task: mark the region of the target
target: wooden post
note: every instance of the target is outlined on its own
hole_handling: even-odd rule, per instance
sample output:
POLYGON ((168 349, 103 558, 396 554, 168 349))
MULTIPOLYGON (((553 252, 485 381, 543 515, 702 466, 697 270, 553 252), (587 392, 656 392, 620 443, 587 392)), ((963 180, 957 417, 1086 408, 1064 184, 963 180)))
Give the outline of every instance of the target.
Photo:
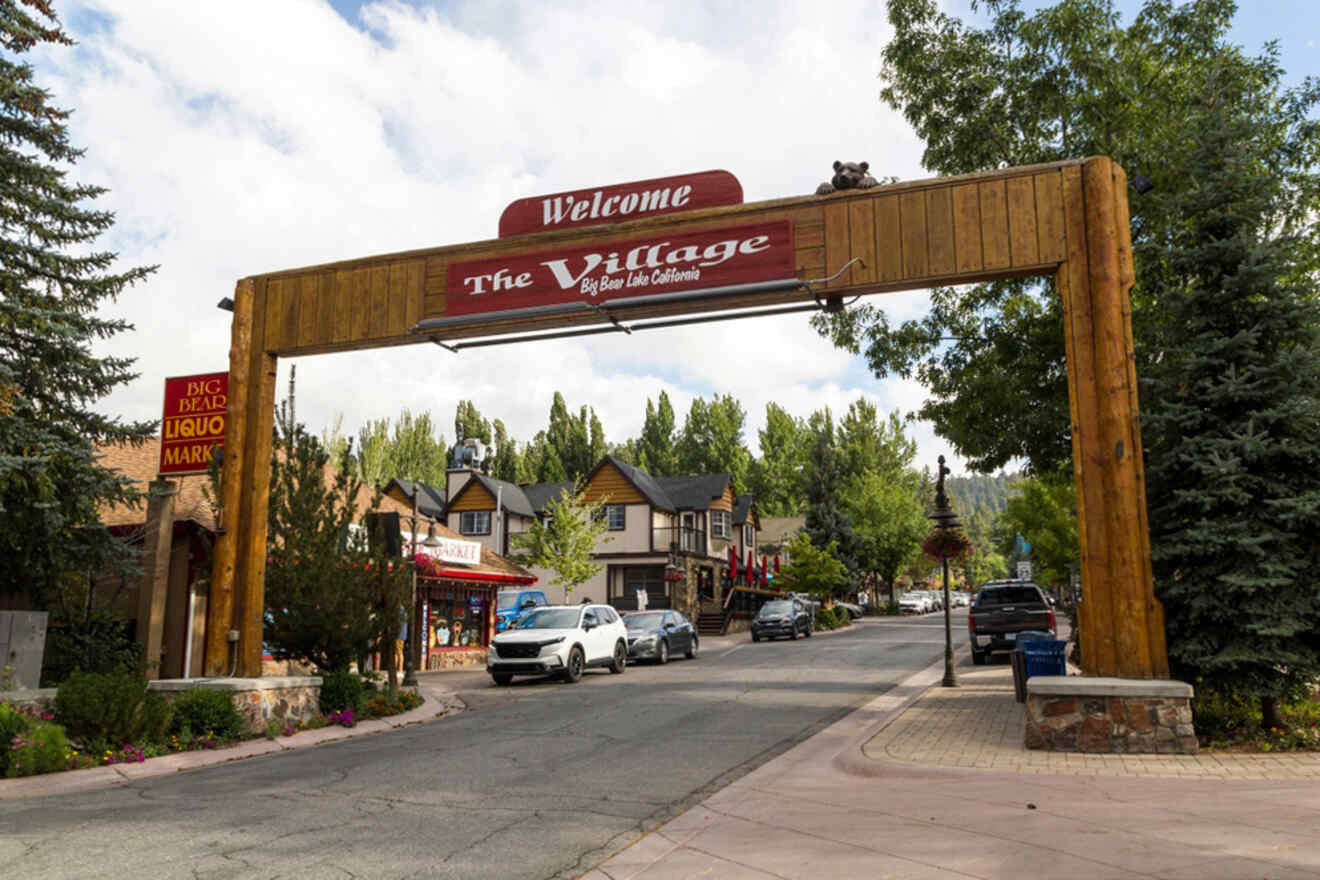
POLYGON ((149 485, 143 573, 139 588, 137 615, 137 639, 144 647, 147 677, 154 679, 159 678, 166 599, 167 597, 174 522, 173 509, 178 487, 170 480, 158 479, 149 485))
POLYGON ((1150 563, 1128 290, 1134 278, 1123 171, 1106 158, 1095 158, 1082 165, 1080 176, 1066 168, 1064 177, 1068 257, 1057 276, 1064 301, 1073 428, 1074 462, 1082 551, 1083 599, 1081 621, 1083 671, 1090 675, 1164 679, 1169 675, 1161 609, 1154 597, 1150 563))
POLYGON ((213 555, 212 577, 207 606, 204 674, 210 678, 229 674, 231 666, 231 647, 226 635, 233 625, 235 568, 239 542, 239 518, 243 481, 243 467, 249 456, 247 426, 247 404, 254 301, 254 286, 251 279, 243 279, 236 284, 232 322, 224 455, 221 473, 220 510, 213 555))

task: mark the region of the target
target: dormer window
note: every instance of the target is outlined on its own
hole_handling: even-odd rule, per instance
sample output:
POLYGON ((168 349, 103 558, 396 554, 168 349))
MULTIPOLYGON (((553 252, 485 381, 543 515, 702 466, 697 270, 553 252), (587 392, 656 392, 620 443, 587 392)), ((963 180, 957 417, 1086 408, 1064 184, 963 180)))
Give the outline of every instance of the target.
POLYGON ((711 517, 711 532, 713 537, 727 539, 731 539, 731 514, 727 511, 713 510, 710 515, 711 517))

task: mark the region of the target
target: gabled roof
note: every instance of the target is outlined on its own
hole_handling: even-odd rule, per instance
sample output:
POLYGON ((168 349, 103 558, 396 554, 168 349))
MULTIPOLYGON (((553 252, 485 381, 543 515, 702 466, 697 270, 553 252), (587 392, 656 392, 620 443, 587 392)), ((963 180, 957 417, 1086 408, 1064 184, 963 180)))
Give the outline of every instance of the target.
POLYGON ((679 510, 705 510, 710 508, 712 502, 722 497, 730 482, 730 476, 726 473, 662 477, 656 481, 679 510))
POLYGON ((427 517, 433 519, 439 518, 442 514, 445 504, 444 490, 422 483, 405 479, 395 478, 388 483, 382 491, 387 494, 392 486, 398 486, 405 496, 411 500, 416 489, 420 490, 417 500, 418 512, 427 517))
POLYGON ((736 497, 733 507, 733 525, 740 525, 746 523, 750 516, 755 518, 759 523, 759 517, 757 517, 753 510, 754 495, 746 493, 736 497))
POLYGON ((793 535, 805 528, 805 517, 801 516, 793 517, 762 517, 758 538, 759 545, 780 544, 787 544, 793 535))
POLYGON ((550 502, 558 499, 565 490, 572 493, 576 485, 574 481, 563 481, 552 483, 528 484, 520 487, 535 513, 540 514, 550 502))
MULTIPOLYGON (((498 479, 479 473, 474 473, 472 478, 480 482, 493 498, 497 498, 503 509, 515 514, 529 518, 535 516, 535 510, 530 500, 525 493, 524 489, 516 484, 498 479)), ((456 498, 463 490, 467 484, 454 494, 456 498)))

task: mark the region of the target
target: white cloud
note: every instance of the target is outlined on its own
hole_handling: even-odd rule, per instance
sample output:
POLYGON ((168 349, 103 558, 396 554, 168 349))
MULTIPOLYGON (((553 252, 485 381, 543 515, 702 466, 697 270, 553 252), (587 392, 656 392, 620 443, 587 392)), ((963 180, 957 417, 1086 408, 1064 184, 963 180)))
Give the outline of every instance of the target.
MULTIPOLYGON (((722 167, 739 176, 749 201, 806 193, 827 176, 833 159, 867 159, 876 173, 918 178, 920 145, 904 121, 879 103, 876 75, 889 31, 882 1, 839 3, 827 16, 815 2, 757 3, 756 14, 717 13, 704 3, 448 3, 443 11, 386 0, 366 3, 352 23, 318 0, 232 0, 223 4, 149 0, 88 0, 65 13, 80 47, 44 53, 40 73, 60 104, 75 108, 72 138, 89 149, 74 176, 112 189, 103 204, 118 213, 118 225, 106 242, 127 264, 160 263, 161 271, 114 306, 139 328, 108 347, 138 357, 143 378, 108 399, 105 406, 134 417, 157 416, 162 377, 226 368, 229 316, 213 308, 240 277, 269 270, 493 237, 504 205, 526 195, 722 167)), ((920 389, 908 382, 856 382, 858 361, 815 335, 804 316, 737 321, 636 334, 450 352, 428 345, 298 360, 299 415, 315 430, 343 411, 347 427, 409 407, 430 410, 447 426, 458 398, 469 398, 524 440, 544 426, 553 390, 597 410, 612 441, 638 433, 646 398, 666 389, 682 413, 696 394, 733 393, 748 410, 751 443, 772 399, 800 416, 828 403, 837 413, 862 394, 886 408, 919 406, 920 389)), ((949 449, 924 426, 916 426, 923 461, 949 449)), ((923 296, 885 299, 899 317, 921 312, 923 296)))

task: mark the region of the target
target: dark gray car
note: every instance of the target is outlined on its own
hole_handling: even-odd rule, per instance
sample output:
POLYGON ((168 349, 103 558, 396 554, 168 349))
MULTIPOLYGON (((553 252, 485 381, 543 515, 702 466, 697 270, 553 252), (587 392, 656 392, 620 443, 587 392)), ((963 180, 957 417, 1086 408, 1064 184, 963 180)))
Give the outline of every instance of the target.
POLYGON ((812 633, 812 615, 804 603, 796 599, 770 600, 760 608, 750 624, 751 638, 755 642, 780 636, 796 639, 800 634, 809 638, 812 633))
POLYGON ((658 610, 625 614, 623 618, 626 628, 630 660, 653 660, 660 664, 666 663, 671 655, 681 653, 690 660, 696 656, 699 645, 698 635, 690 621, 680 612, 669 610, 658 610))

